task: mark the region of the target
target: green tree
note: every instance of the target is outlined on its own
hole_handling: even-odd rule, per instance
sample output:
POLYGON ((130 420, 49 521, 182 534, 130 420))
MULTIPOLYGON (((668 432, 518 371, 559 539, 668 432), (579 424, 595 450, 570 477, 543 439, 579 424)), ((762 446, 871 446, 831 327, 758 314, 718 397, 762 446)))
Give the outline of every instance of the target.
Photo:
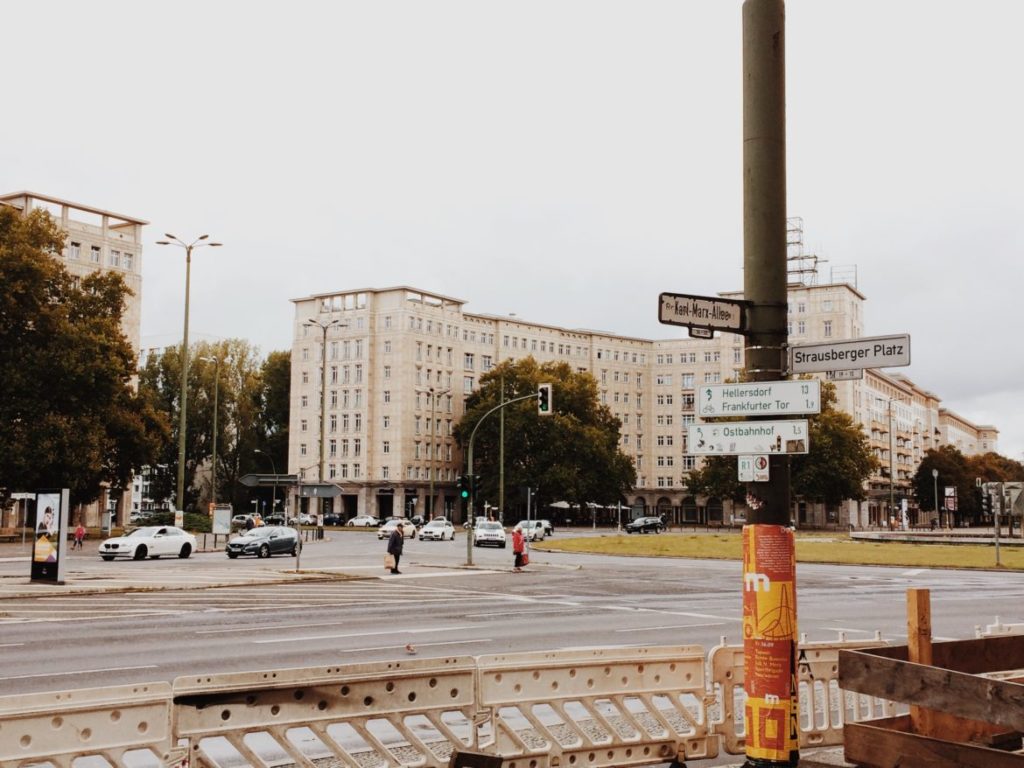
POLYGON ((945 488, 952 487, 956 488, 957 509, 954 513, 954 519, 959 523, 963 519, 977 515, 980 511, 980 500, 976 499, 975 477, 964 454, 952 445, 946 445, 936 449, 931 449, 926 452, 912 480, 912 487, 920 508, 927 511, 935 510, 935 497, 937 489, 940 511, 944 504, 945 488), (938 477, 934 479, 932 470, 938 470, 938 477))
POLYGON ((744 485, 738 481, 738 468, 736 456, 712 456, 706 458, 703 464, 700 468, 692 470, 686 480, 688 492, 693 495, 703 495, 709 498, 730 499, 737 503, 744 503, 746 493, 744 485))
MULTIPOLYGON (((281 354, 287 368, 288 353, 277 353, 271 369, 275 377, 268 401, 268 386, 263 377, 268 365, 249 342, 238 338, 215 342, 197 342, 189 347, 188 410, 186 421, 185 510, 200 509, 214 497, 209 483, 213 446, 214 401, 217 405, 217 501, 231 503, 238 508, 246 507, 252 492, 237 482, 240 477, 248 473, 268 471, 267 460, 254 452, 256 448, 269 451, 276 445, 283 454, 273 453, 274 464, 281 473, 286 471, 287 410, 282 424, 280 385, 289 374, 282 371, 281 354), (268 405, 275 409, 271 416, 267 416, 268 405)), ((178 429, 180 422, 181 346, 174 346, 149 359, 140 376, 140 386, 166 415, 174 430, 173 439, 165 448, 158 462, 167 470, 158 474, 153 484, 153 497, 159 499, 172 498, 175 492, 178 458, 178 429)), ((287 391, 282 398, 287 409, 287 391)))
MULTIPOLYGON (((580 504, 581 510, 588 501, 606 505, 617 503, 635 484, 636 473, 631 459, 619 450, 621 423, 606 406, 599 404, 596 380, 588 373, 575 372, 565 363, 538 364, 532 357, 504 362, 480 377, 480 388, 467 398, 466 413, 454 431, 466 451, 471 433, 485 413, 501 402, 501 383, 504 378, 505 400, 535 393, 539 383, 553 383, 553 414, 539 417, 535 398, 505 407, 505 486, 507 499, 510 490, 525 486, 536 489, 538 506, 565 499, 580 504)), ((499 415, 496 411, 477 428, 474 446, 475 473, 481 477, 476 502, 498 501, 499 463, 499 415)))
POLYGON ((967 457, 968 472, 984 482, 1008 482, 1024 480, 1024 464, 993 452, 967 457))
POLYGON ((866 435, 849 414, 836 408, 837 401, 835 385, 829 382, 821 382, 821 413, 809 416, 809 453, 791 457, 791 478, 793 495, 814 502, 823 503, 827 509, 833 509, 846 500, 863 500, 866 496, 864 484, 878 466, 866 435))
POLYGON ((0 379, 5 385, 0 404, 0 495, 43 487, 68 487, 75 505, 96 501, 104 485, 126 489, 135 470, 153 461, 169 437, 167 424, 147 395, 136 392, 132 385, 136 356, 120 326, 129 290, 119 275, 94 273, 76 282, 58 260, 66 236, 45 211, 34 211, 24 216, 13 208, 0 207, 0 379))

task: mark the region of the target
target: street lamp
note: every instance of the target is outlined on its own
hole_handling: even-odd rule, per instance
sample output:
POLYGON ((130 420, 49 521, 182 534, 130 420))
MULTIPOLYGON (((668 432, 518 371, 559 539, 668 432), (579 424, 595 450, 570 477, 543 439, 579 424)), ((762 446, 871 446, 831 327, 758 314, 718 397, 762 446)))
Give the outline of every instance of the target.
POLYGON ((172 245, 183 248, 186 252, 186 268, 184 314, 184 325, 182 346, 181 381, 177 490, 176 501, 184 513, 184 484, 187 411, 188 342, 191 256, 194 249, 206 246, 219 248, 222 244, 218 242, 206 242, 209 236, 205 234, 188 244, 168 232, 164 234, 167 240, 157 241, 157 245, 172 245))
POLYGON ((270 461, 274 475, 274 480, 272 494, 272 505, 271 514, 275 513, 276 509, 277 474, 276 465, 272 457, 269 453, 257 448, 252 452, 265 456, 270 461))
POLYGON ((205 356, 198 358, 204 362, 215 362, 215 377, 214 400, 212 451, 212 468, 211 501, 216 506, 217 487, 216 483, 217 477, 217 457, 218 415, 219 379, 220 358, 217 356, 205 356))
POLYGON ((936 515, 940 529, 942 526, 941 514, 938 503, 937 480, 939 473, 937 469, 933 468, 932 470, 933 484, 934 500, 936 515))
POLYGON ((321 361, 322 365, 321 390, 321 404, 319 479, 320 484, 324 482, 326 473, 325 468, 326 455, 325 451, 326 433, 326 401, 327 363, 327 350, 326 346, 328 329, 332 327, 348 327, 337 318, 326 322, 310 318, 305 321, 308 325, 320 328, 322 332, 322 342, 321 361))
MULTIPOLYGON (((450 388, 439 390, 431 386, 416 391, 427 393, 431 400, 431 415, 430 419, 431 425, 430 433, 431 451, 431 455, 436 459, 435 408, 437 398, 451 392, 450 388)), ((432 465, 428 467, 429 477, 429 509, 425 510, 428 518, 433 519, 434 486, 436 467, 432 461, 432 465)))

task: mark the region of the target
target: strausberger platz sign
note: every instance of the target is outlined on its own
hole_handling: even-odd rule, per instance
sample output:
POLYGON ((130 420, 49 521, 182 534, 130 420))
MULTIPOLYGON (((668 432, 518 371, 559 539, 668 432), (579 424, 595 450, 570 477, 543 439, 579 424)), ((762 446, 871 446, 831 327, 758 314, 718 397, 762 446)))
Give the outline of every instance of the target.
POLYGON ((910 366, 910 334, 889 336, 867 337, 835 342, 794 345, 790 347, 790 374, 805 373, 910 366))

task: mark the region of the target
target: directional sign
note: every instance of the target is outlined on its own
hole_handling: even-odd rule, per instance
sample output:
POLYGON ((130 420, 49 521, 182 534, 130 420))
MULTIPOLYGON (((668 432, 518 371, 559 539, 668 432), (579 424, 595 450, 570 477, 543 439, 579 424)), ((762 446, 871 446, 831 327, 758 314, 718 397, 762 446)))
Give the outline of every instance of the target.
POLYGON ((910 334, 870 337, 826 343, 803 344, 790 347, 790 373, 804 373, 906 366, 910 364, 910 334))
POLYGON ((839 370, 841 371, 830 370, 826 372, 826 380, 831 381, 839 381, 862 380, 864 376, 864 372, 863 369, 853 369, 849 370, 839 370))
POLYGON ((688 451, 695 455, 732 455, 755 454, 804 454, 808 452, 808 424, 806 420, 735 422, 689 425, 688 430, 688 451))
POLYGON ((659 319, 660 323, 715 330, 742 332, 746 327, 745 309, 749 302, 721 299, 717 298, 668 293, 661 293, 659 297, 659 319))
POLYGON ((702 416, 731 416, 805 414, 820 413, 820 380, 801 381, 773 381, 718 385, 705 385, 699 388, 699 411, 702 416))

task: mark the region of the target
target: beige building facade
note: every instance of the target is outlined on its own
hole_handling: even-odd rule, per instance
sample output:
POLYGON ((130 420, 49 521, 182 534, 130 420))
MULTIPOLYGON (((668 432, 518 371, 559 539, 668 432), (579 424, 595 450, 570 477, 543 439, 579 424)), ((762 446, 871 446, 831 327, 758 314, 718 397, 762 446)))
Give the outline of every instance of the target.
MULTIPOLYGON (((742 335, 720 334, 709 340, 682 338, 651 340, 592 330, 568 329, 501 316, 465 312, 463 300, 406 286, 325 293, 294 300, 289 471, 312 481, 320 476, 320 384, 326 363, 327 391, 324 428, 324 480, 338 488, 341 496, 325 502, 325 509, 350 515, 433 514, 456 515, 454 479, 463 471, 464 459, 451 431, 464 413, 464 399, 478 386, 480 376, 504 360, 533 356, 539 362, 559 361, 595 376, 601 401, 622 421, 621 448, 636 463, 638 484, 622 501, 625 506, 665 515, 677 523, 730 523, 743 518, 743 510, 724 500, 699 498, 687 492, 686 477, 699 460, 687 451, 687 427, 698 419, 695 403, 699 386, 737 379, 744 366, 742 335), (322 327, 334 322, 327 330, 325 362, 322 327), (427 504, 433 477, 434 504, 427 504)), ((996 450, 997 429, 977 426, 941 408, 939 398, 899 375, 867 370, 861 380, 836 382, 839 405, 862 425, 884 469, 869 481, 869 500, 830 512, 799 502, 793 512, 800 524, 864 527, 884 521, 888 507, 890 456, 892 461, 894 499, 902 499, 925 450, 954 440, 969 453, 996 450)), ((863 336, 863 295, 848 283, 791 286, 789 298, 790 344, 863 336)))
MULTIPOLYGON (((25 214, 37 209, 46 210, 67 234, 62 257, 63 265, 75 280, 97 271, 119 273, 131 291, 122 320, 122 329, 137 355, 140 349, 140 338, 142 283, 142 229, 148 222, 137 218, 46 195, 23 191, 0 195, 0 204, 16 208, 25 214)), ((119 522, 127 522, 132 495, 131 488, 121 493, 103 493, 98 502, 75 511, 89 527, 102 524, 102 511, 112 511, 119 522)))

